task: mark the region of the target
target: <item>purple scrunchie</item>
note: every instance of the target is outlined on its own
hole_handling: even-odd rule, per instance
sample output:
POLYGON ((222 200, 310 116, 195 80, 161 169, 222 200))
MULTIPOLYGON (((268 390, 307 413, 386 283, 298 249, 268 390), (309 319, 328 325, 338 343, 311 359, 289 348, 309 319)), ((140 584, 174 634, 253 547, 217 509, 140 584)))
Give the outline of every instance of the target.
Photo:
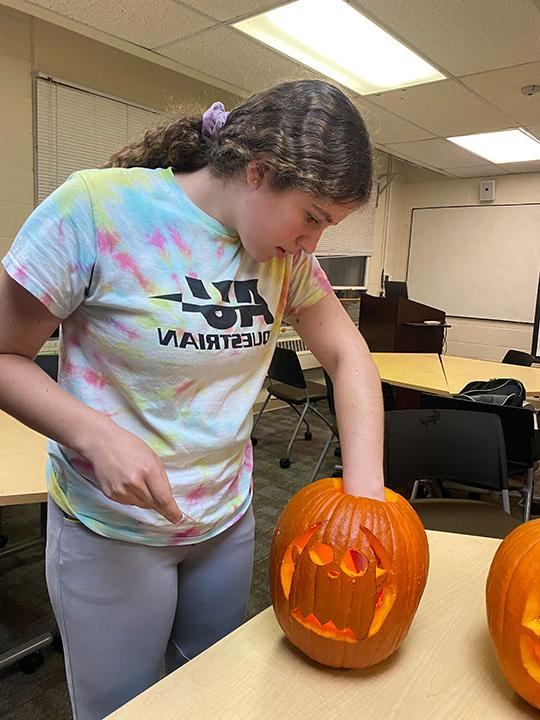
POLYGON ((226 111, 222 102, 218 101, 213 103, 203 114, 202 123, 202 135, 206 138, 214 138, 218 132, 225 124, 230 113, 226 111))

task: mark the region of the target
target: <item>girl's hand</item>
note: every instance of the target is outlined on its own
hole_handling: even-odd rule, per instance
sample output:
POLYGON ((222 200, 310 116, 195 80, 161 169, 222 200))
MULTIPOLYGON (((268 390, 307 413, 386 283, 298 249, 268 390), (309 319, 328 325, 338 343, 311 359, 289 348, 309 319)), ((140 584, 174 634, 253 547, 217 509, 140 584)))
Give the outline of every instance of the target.
POLYGON ((93 465, 96 484, 107 497, 122 504, 133 505, 142 508, 154 509, 173 524, 179 523, 183 515, 173 497, 169 481, 161 459, 146 443, 135 435, 111 422, 100 436, 94 439, 84 451, 85 456, 93 465))

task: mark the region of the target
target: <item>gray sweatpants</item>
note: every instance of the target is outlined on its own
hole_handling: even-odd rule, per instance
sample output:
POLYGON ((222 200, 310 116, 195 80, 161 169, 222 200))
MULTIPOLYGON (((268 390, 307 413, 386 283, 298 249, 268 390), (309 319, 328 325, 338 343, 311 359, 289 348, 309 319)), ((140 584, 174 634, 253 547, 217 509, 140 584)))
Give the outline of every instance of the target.
POLYGON ((63 641, 67 679, 75 720, 99 720, 159 680, 163 665, 166 672, 175 669, 239 626, 244 621, 252 574, 254 535, 254 519, 251 507, 236 524, 219 535, 202 543, 175 547, 154 547, 108 539, 92 532, 77 521, 67 518, 53 502, 49 499, 46 565, 47 584, 53 608, 63 641))

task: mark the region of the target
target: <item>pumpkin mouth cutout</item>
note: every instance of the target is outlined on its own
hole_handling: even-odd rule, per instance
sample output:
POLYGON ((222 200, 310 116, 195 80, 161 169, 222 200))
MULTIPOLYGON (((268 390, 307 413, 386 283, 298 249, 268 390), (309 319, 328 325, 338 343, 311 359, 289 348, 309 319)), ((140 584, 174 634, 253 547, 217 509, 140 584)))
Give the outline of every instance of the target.
MULTIPOLYGON (((296 607, 291 612, 292 617, 304 627, 309 630, 323 637, 353 643, 357 642, 361 639, 350 627, 340 628, 331 620, 323 623, 311 612, 306 617, 301 612, 300 608, 296 607)), ((367 638, 378 632, 395 601, 395 589, 391 586, 386 588, 382 588, 378 591, 375 607, 375 614, 367 638)))
POLYGON ((295 608, 291 614, 301 625, 313 632, 324 637, 352 643, 360 640, 351 628, 338 628, 332 620, 322 624, 312 612, 304 617, 299 608, 295 608))

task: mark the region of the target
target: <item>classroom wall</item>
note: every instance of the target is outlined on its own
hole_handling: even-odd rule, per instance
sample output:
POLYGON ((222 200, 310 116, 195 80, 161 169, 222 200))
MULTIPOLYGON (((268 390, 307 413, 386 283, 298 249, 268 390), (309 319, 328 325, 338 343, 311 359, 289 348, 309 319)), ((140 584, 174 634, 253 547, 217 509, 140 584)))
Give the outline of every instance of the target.
MULTIPOLYGON (((385 268, 385 272, 397 280, 405 280, 406 274, 412 208, 441 207, 455 205, 479 205, 479 184, 482 179, 496 179, 496 199, 493 204, 540 202, 540 173, 527 173, 512 175, 501 175, 489 178, 453 179, 397 161, 395 162, 396 179, 393 184, 390 197, 388 238, 385 268)), ((508 322, 479 320, 449 317, 452 326, 448 331, 448 354, 481 359, 500 361, 509 347, 530 352, 532 337, 532 325, 508 322)))
MULTIPOLYGON (((147 106, 168 109, 180 103, 188 106, 205 107, 218 96, 227 104, 233 104, 239 99, 223 90, 73 32, 6 7, 0 7, 0 257, 7 251, 18 229, 34 207, 33 115, 32 111, 33 73, 39 72, 147 106)), ((374 251, 368 267, 368 292, 378 295, 382 269, 396 279, 405 279, 412 208, 477 203, 479 179, 455 180, 416 167, 377 151, 376 156, 376 172, 394 177, 378 199, 374 231, 374 251)), ((452 326, 448 335, 448 351, 453 354, 499 360, 509 346, 529 351, 532 327, 509 323, 466 320, 451 318, 452 326)), ((540 173, 497 177, 497 202, 536 202, 540 196, 540 173)), ((389 178, 383 177, 381 187, 389 178)))
POLYGON ((32 111, 33 73, 38 72, 146 106, 166 110, 181 104, 191 108, 202 108, 219 98, 227 105, 235 104, 239 99, 230 93, 60 27, 0 5, 0 258, 7 251, 17 231, 34 207, 33 115, 32 111))

